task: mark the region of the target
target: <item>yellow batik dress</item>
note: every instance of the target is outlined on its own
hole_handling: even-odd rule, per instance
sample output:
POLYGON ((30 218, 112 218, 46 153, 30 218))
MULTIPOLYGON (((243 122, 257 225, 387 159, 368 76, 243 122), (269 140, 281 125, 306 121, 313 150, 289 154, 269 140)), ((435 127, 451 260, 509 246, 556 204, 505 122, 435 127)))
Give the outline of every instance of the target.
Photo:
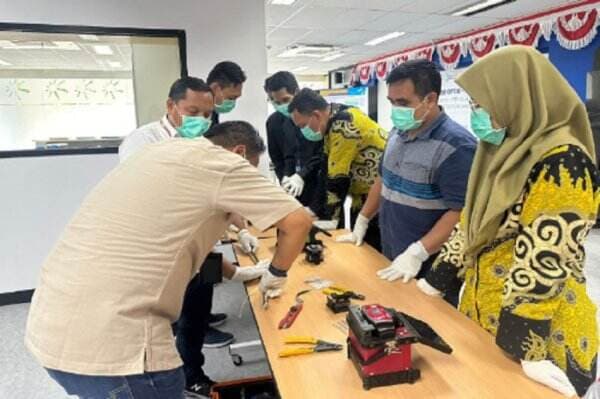
POLYGON ((379 164, 387 139, 387 132, 371 119, 357 108, 349 107, 339 104, 332 104, 332 114, 324 141, 324 150, 327 157, 327 173, 325 218, 340 220, 343 202, 348 194, 352 196, 352 209, 359 211, 370 189, 378 175, 379 164))
POLYGON ((598 172, 593 162, 578 146, 564 145, 549 152, 533 168, 521 197, 506 214, 495 239, 480 252, 474 262, 468 262, 464 255, 464 229, 457 225, 426 278, 429 284, 443 292, 455 287, 457 280, 465 281, 465 286, 459 307, 461 311, 496 337, 496 342, 502 349, 519 359, 533 361, 549 359, 564 371, 580 396, 595 379, 598 342, 596 307, 587 295, 583 269, 585 262, 584 240, 595 221, 599 203, 599 184, 598 172))

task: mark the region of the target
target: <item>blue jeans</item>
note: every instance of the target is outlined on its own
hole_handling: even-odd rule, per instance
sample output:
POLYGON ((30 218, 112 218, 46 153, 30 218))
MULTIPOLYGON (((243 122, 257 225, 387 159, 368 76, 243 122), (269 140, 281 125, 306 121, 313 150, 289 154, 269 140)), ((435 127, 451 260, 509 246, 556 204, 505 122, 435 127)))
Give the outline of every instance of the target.
POLYGON ((184 399, 185 378, 182 368, 158 372, 148 372, 140 375, 118 376, 91 376, 75 374, 50 369, 46 370, 52 378, 62 386, 69 395, 75 395, 82 399, 184 399))

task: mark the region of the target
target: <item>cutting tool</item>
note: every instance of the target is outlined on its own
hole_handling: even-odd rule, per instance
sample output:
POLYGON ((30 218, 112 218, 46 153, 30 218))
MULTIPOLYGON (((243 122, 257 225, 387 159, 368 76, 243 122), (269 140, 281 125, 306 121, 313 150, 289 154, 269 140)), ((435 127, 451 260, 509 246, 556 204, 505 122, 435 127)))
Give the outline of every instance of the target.
POLYGON ((304 290, 297 293, 295 299, 295 304, 289 308, 288 312, 280 322, 278 326, 279 329, 286 329, 291 327, 297 317, 302 310, 303 306, 303 301, 300 296, 311 291, 312 290, 304 290))
POLYGON ((364 300, 365 296, 354 292, 345 288, 338 286, 331 286, 322 290, 322 292, 326 295, 336 294, 339 295, 344 295, 344 294, 350 298, 360 300, 364 300))
POLYGON ((336 351, 340 351, 343 349, 343 345, 329 342, 308 336, 290 336, 285 338, 285 344, 306 344, 312 346, 306 346, 291 348, 287 348, 279 352, 279 357, 288 357, 313 353, 317 352, 336 351))

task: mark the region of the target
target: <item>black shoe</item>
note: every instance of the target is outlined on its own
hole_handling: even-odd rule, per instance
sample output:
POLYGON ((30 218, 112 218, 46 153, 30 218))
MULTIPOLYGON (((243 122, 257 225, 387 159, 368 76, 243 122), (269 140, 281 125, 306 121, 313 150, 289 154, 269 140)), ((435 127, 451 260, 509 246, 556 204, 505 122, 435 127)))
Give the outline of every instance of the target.
POLYGON ((216 327, 222 325, 227 319, 227 315, 224 313, 216 313, 214 314, 210 314, 208 322, 210 327, 216 327))
POLYGON ((212 388, 216 383, 206 376, 189 384, 187 384, 184 392, 186 398, 203 399, 209 399, 212 388))
POLYGON ((234 338, 233 334, 221 331, 211 327, 209 327, 206 332, 204 340, 204 348, 217 348, 225 346, 233 342, 234 338))

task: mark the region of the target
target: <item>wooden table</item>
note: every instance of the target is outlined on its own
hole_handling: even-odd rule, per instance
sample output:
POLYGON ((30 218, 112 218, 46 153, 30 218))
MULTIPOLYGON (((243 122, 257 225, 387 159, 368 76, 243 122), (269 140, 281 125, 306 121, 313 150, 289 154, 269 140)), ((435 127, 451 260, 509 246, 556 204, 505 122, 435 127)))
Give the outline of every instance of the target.
MULTIPOLYGON (((262 340, 265 346, 269 363, 282 398, 320 399, 393 398, 475 398, 479 399, 498 398, 539 398, 550 399, 563 397, 557 393, 526 378, 518 363, 508 358, 494 343, 494 337, 440 298, 428 297, 417 288, 414 281, 410 283, 382 281, 375 275, 376 271, 390 263, 385 257, 367 245, 359 247, 348 244, 340 244, 320 234, 325 244, 325 262, 317 267, 309 264, 300 256, 290 271, 284 294, 279 298, 271 300, 267 310, 263 310, 257 283, 248 284, 247 290, 262 340), (318 290, 303 295, 304 308, 290 329, 280 330, 276 327, 293 303, 296 292, 310 287, 303 282, 307 277, 315 275, 331 280, 336 284, 353 290, 366 296, 365 304, 376 303, 397 309, 428 323, 454 350, 450 356, 420 344, 413 345, 413 367, 421 369, 421 379, 414 383, 374 388, 368 391, 363 390, 361 380, 352 362, 346 358, 346 351, 319 353, 279 359, 278 352, 284 347, 283 338, 288 335, 307 335, 334 342, 345 344, 346 334, 341 327, 347 313, 334 314, 325 306, 326 296, 318 290)), ((262 240, 258 255, 259 259, 270 259, 274 251, 275 238, 262 240)), ((248 258, 240 253, 239 260, 242 265, 252 264, 248 258)), ((259 234, 263 236, 274 235, 272 231, 259 234)), ((341 231, 332 233, 338 235, 341 231)))

